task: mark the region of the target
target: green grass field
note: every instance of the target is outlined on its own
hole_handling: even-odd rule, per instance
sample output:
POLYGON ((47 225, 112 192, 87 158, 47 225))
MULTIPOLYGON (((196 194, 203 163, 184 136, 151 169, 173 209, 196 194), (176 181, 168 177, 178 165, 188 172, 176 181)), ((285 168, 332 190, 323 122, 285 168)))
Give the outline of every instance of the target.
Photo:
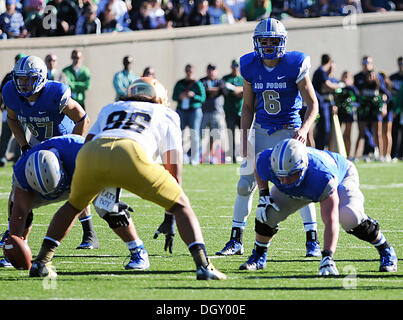
MULTIPOLYGON (((376 250, 368 244, 342 231, 335 259, 340 273, 340 277, 324 278, 316 276, 320 258, 305 258, 305 234, 299 213, 295 213, 280 225, 280 229, 269 250, 266 270, 255 272, 238 270, 239 265, 247 259, 252 249, 254 240, 254 211, 249 219, 245 235, 245 256, 219 257, 214 255, 229 239, 238 173, 237 165, 204 165, 198 167, 184 166, 183 185, 199 218, 205 239, 207 251, 216 267, 227 274, 228 279, 224 281, 196 281, 193 261, 186 247, 177 234, 173 254, 163 251, 164 237, 153 240, 153 234, 163 218, 163 210, 128 193, 123 192, 123 200, 134 208, 133 220, 150 256, 151 267, 148 271, 134 272, 124 270, 123 265, 127 261, 128 251, 125 245, 94 212, 93 222, 100 242, 100 250, 83 251, 74 249, 81 241, 81 226, 78 221, 72 231, 58 249, 53 262, 59 277, 55 281, 28 278, 28 272, 9 268, 0 269, 0 300, 62 299, 197 300, 301 300, 399 300, 403 298, 403 267, 396 273, 387 274, 378 272, 379 256, 376 250)), ((403 162, 390 164, 380 163, 361 163, 357 165, 360 174, 362 190, 365 196, 367 214, 378 221, 387 239, 394 246, 401 264, 403 253, 403 162)), ((51 218, 61 203, 34 210, 33 228, 29 242, 33 255, 37 254, 51 218)), ((9 166, 0 170, 0 233, 7 228, 7 200, 10 189, 12 168, 9 166)), ((318 209, 318 219, 319 241, 323 239, 323 227, 318 209)))

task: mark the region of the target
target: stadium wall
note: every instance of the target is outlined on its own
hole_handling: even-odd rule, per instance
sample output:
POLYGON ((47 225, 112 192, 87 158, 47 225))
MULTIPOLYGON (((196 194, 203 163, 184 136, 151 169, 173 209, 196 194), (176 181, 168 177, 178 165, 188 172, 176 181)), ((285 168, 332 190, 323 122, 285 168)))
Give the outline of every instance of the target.
MULTIPOLYGON (((84 55, 84 64, 91 69, 91 87, 87 94, 86 105, 90 118, 94 121, 100 108, 114 100, 115 94, 112 84, 113 74, 122 69, 122 58, 130 53, 134 58, 134 71, 140 75, 146 66, 152 66, 156 71, 157 78, 167 87, 170 96, 176 81, 184 76, 184 67, 188 62, 196 65, 196 77, 205 76, 205 70, 208 63, 216 63, 221 77, 230 71, 230 63, 233 58, 237 58, 253 49, 251 35, 257 22, 250 22, 235 25, 220 25, 158 30, 128 32, 124 33, 45 38, 37 38, 0 41, 0 76, 3 77, 13 66, 14 56, 18 53, 32 54, 44 58, 46 54, 53 52, 59 57, 58 68, 61 69, 71 63, 70 54, 73 48, 82 48, 84 55)), ((344 17, 326 17, 307 19, 288 19, 283 21, 289 32, 288 50, 300 50, 311 56, 312 72, 320 65, 320 58, 323 53, 329 53, 335 58, 337 68, 336 73, 337 78, 345 69, 355 73, 361 70, 360 62, 363 55, 371 55, 378 70, 384 70, 388 73, 395 72, 397 68, 396 58, 403 53, 403 12, 391 12, 393 13, 355 15, 344 17)), ((175 109, 176 104, 172 102, 171 106, 175 109)))

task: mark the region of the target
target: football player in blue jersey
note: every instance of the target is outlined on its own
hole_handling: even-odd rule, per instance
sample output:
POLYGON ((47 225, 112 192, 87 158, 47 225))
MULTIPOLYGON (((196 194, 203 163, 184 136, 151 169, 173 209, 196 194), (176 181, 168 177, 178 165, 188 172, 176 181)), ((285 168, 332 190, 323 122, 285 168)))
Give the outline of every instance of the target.
MULTIPOLYGON (((75 162, 78 152, 84 143, 85 138, 79 135, 68 134, 49 139, 33 147, 22 155, 13 168, 13 191, 10 196, 13 204, 10 211, 9 228, 9 234, 19 236, 27 240, 32 227, 33 215, 32 210, 46 205, 67 199, 70 191, 70 186, 75 166, 75 162)), ((92 245, 98 247, 98 240, 95 233, 91 227, 90 231, 83 227, 84 234, 83 239, 90 239, 92 245)), ((12 266, 5 258, 0 263, 0 267, 12 266)), ((83 210, 86 216, 91 216, 90 207, 88 206, 83 210)))
MULTIPOLYGON (((268 246, 278 230, 278 224, 300 208, 312 202, 319 202, 321 211, 321 215, 324 225, 324 239, 322 257, 319 267, 319 275, 338 275, 338 271, 333 257, 337 246, 339 234, 339 224, 348 233, 373 245, 379 252, 381 261, 379 269, 380 272, 397 272, 397 257, 394 249, 387 241, 380 229, 379 223, 366 215, 364 208, 364 197, 359 187, 359 174, 353 163, 337 153, 310 148, 295 139, 287 139, 277 144, 274 148, 270 148, 258 154, 256 158, 255 174, 259 190, 266 195, 260 197, 256 215, 257 220, 261 223, 261 229, 257 230, 256 240, 268 246), (268 181, 274 184, 269 193, 268 189, 268 181)), ((258 262, 259 268, 250 268, 255 261, 248 261, 239 268, 249 270, 262 269, 266 263, 266 256, 259 256, 258 262)))
MULTIPOLYGON (((242 133, 241 150, 245 158, 240 169, 240 177, 237 187, 237 195, 234 207, 231 237, 223 249, 215 254, 224 255, 243 254, 244 250, 242 240, 247 219, 251 211, 253 196, 256 186, 254 174, 254 158, 257 153, 267 148, 275 146, 278 142, 287 138, 293 138, 305 143, 310 128, 315 119, 318 112, 318 102, 309 75, 310 57, 301 52, 295 51, 286 51, 287 32, 283 24, 276 19, 268 18, 259 22, 255 29, 253 39, 254 51, 241 57, 240 62, 240 71, 243 78, 243 93, 244 99, 241 116, 241 125, 242 133), (300 116, 299 112, 305 102, 306 110, 303 122, 300 116)), ((306 247, 307 249, 306 256, 320 256, 320 247, 317 240, 316 227, 316 214, 314 204, 300 210, 307 237, 306 247)), ((257 251, 263 253, 268 250, 263 244, 256 242, 255 246, 257 251)), ((260 230, 260 222, 255 220, 255 229, 260 230)))
POLYGON ((71 98, 71 90, 67 85, 56 81, 47 80, 47 68, 44 62, 40 58, 33 56, 26 56, 18 61, 14 67, 13 72, 13 79, 5 85, 2 92, 4 103, 8 111, 7 121, 14 135, 24 152, 31 146, 55 136, 71 133, 83 135, 89 125, 89 119, 85 111, 75 100, 71 98), (29 129, 31 136, 29 143, 25 137, 24 126, 29 129))
MULTIPOLYGON (((7 112, 7 122, 23 152, 35 145, 52 137, 72 133, 80 135, 84 135, 89 126, 89 118, 84 110, 71 96, 70 88, 65 84, 55 81, 51 81, 47 79, 47 68, 44 62, 39 58, 35 56, 25 56, 15 64, 12 74, 12 79, 3 88, 2 93, 3 99, 7 112), (30 135, 28 143, 25 128, 28 128, 30 135)), ((81 223, 90 231, 94 232, 91 225, 91 216, 83 216, 80 216, 81 223)), ((84 249, 89 249, 94 248, 89 238, 78 247, 84 249)), ((13 204, 9 203, 9 207, 13 204)))

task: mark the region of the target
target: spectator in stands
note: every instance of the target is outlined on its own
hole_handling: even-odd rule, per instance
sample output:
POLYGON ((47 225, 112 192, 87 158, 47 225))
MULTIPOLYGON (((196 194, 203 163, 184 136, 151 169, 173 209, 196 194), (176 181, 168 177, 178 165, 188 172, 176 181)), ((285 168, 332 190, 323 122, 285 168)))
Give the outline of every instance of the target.
POLYGON ((165 14, 164 10, 161 7, 161 0, 150 0, 151 4, 150 17, 150 25, 152 29, 158 29, 165 28, 167 23, 166 24, 165 14))
POLYGON ((116 94, 115 100, 117 101, 121 98, 127 97, 127 91, 129 87, 135 80, 139 78, 132 70, 133 68, 134 60, 132 56, 125 56, 123 59, 123 69, 115 74, 113 80, 113 84, 116 94))
POLYGON ((315 17, 322 16, 334 16, 341 15, 341 5, 339 1, 340 0, 317 0, 313 5, 310 10, 311 12, 311 16, 315 17))
POLYGON ((102 10, 98 17, 101 23, 101 33, 108 33, 116 31, 122 31, 122 27, 121 26, 117 24, 117 20, 115 18, 112 8, 113 4, 109 2, 105 5, 103 12, 102 10))
POLYGON ((46 56, 44 60, 48 70, 48 78, 49 80, 53 80, 67 84, 67 80, 66 76, 64 72, 60 71, 56 68, 57 66, 57 57, 55 54, 51 53, 47 55, 46 56))
POLYGON ((199 165, 200 161, 200 130, 202 118, 203 117, 202 106, 206 98, 206 93, 203 84, 195 79, 195 70, 193 65, 187 64, 185 68, 186 77, 176 82, 173 91, 172 100, 177 101, 177 105, 176 112, 178 113, 181 120, 181 128, 182 134, 187 126, 190 130, 190 136, 191 146, 188 152, 184 156, 184 163, 190 162, 193 165, 199 165))
POLYGON ((25 0, 23 10, 25 18, 24 22, 27 29, 31 37, 38 37, 45 36, 45 31, 43 27, 43 19, 44 9, 46 5, 46 0, 25 0))
POLYGON ((206 93, 206 99, 202 106, 203 116, 201 126, 201 130, 205 132, 206 128, 208 127, 210 131, 209 147, 209 151, 206 151, 206 154, 202 154, 202 161, 213 164, 217 163, 221 163, 226 160, 221 158, 221 154, 217 153, 217 150, 221 150, 222 147, 220 143, 222 136, 224 126, 223 123, 225 117, 223 107, 224 102, 223 89, 225 86, 224 80, 218 78, 218 72, 216 64, 208 64, 206 71, 206 76, 200 79, 204 86, 206 93))
POLYGON ((208 0, 200 0, 194 8, 191 13, 189 17, 189 22, 190 26, 210 25, 211 23, 211 19, 208 11, 209 5, 209 4, 208 0))
POLYGON ((47 31, 47 36, 58 36, 71 35, 75 34, 75 28, 79 15, 79 10, 78 6, 73 3, 72 1, 68 0, 51 0, 46 4, 55 8, 56 16, 56 29, 49 28, 47 31))
POLYGON ((144 30, 151 29, 151 19, 150 14, 151 10, 151 6, 150 2, 146 1, 144 1, 141 5, 138 11, 132 9, 130 16, 131 17, 131 21, 129 26, 131 30, 144 30))
POLYGON ((223 77, 223 80, 225 85, 223 89, 224 95, 224 105, 225 119, 228 132, 228 138, 230 150, 230 154, 233 163, 236 163, 236 146, 235 131, 236 127, 240 128, 241 111, 243 102, 243 79, 240 74, 239 67, 239 62, 236 60, 232 60, 231 65, 231 72, 223 77))
POLYGON ((292 16, 298 18, 310 17, 311 15, 312 6, 314 5, 314 0, 289 0, 288 3, 288 14, 292 16))
POLYGON ((0 26, 2 33, 6 35, 6 38, 3 34, 3 37, 8 39, 21 38, 25 38, 29 35, 27 30, 25 26, 24 20, 22 14, 16 10, 16 0, 6 0, 6 11, 0 15, 0 26))
POLYGON ((119 0, 99 0, 98 7, 97 15, 99 16, 99 15, 104 9, 107 3, 111 3, 112 5, 112 9, 113 13, 118 25, 122 28, 122 31, 129 31, 129 25, 130 19, 127 6, 125 1, 119 0))
POLYGON ((211 24, 220 24, 227 23, 231 24, 235 23, 235 21, 231 10, 227 7, 223 1, 224 0, 210 0, 209 5, 208 12, 210 16, 210 20, 211 24))
POLYGON ((248 21, 254 21, 267 18, 270 17, 272 8, 270 0, 246 0, 245 10, 246 12, 246 16, 248 21))
POLYGON ((82 51, 78 49, 74 49, 71 54, 72 64, 63 69, 63 71, 66 75, 67 79, 67 82, 71 89, 71 97, 75 100, 85 109, 85 102, 86 92, 90 87, 90 71, 87 67, 82 65, 83 57, 82 51))
POLYGON ((396 6, 392 1, 388 0, 363 0, 363 6, 364 12, 381 12, 394 11, 396 7, 396 6))
POLYGON ((83 12, 78 19, 77 24, 75 29, 75 33, 79 35, 80 34, 101 34, 101 23, 97 16, 97 7, 89 3, 88 3, 83 7, 83 12))
POLYGON ((167 28, 185 27, 189 26, 188 16, 186 12, 184 3, 180 1, 174 1, 172 5, 172 8, 168 9, 166 14, 167 28))
POLYGON ((403 106, 398 103, 399 92, 402 87, 403 83, 403 58, 401 55, 397 60, 398 67, 398 71, 390 76, 391 81, 393 86, 392 91, 393 102, 394 108, 395 117, 393 122, 392 131, 392 158, 399 158, 403 160, 403 106))
POLYGON ((231 11, 235 22, 245 22, 246 20, 246 13, 245 8, 246 4, 246 0, 224 0, 224 3, 231 11))

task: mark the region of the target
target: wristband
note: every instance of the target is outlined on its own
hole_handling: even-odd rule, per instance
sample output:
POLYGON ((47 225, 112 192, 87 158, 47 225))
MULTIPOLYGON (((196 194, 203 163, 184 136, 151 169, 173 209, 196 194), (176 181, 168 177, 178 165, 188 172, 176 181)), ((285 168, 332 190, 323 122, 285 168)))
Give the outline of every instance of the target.
POLYGON ((23 152, 24 154, 27 150, 31 149, 31 146, 29 144, 27 144, 21 147, 22 154, 23 152))

